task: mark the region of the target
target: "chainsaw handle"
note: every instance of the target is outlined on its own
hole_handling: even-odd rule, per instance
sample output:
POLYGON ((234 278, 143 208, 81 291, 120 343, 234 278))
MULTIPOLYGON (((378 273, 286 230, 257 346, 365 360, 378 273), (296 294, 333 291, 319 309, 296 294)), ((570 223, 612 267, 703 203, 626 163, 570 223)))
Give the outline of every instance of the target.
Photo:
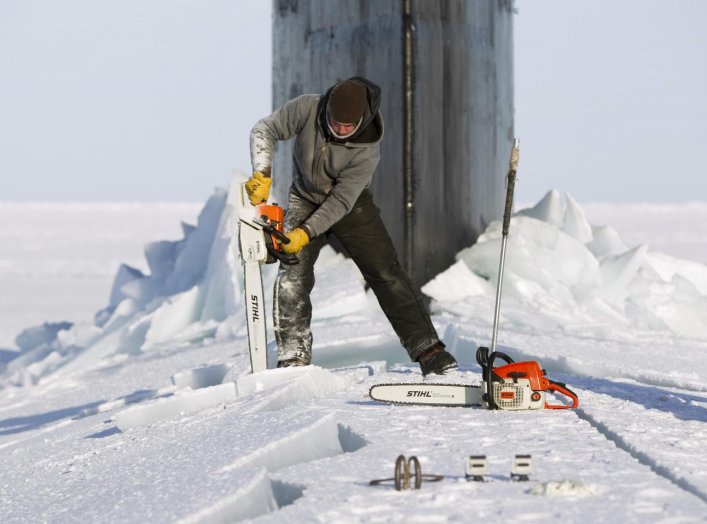
POLYGON ((280 242, 286 244, 290 244, 290 239, 281 232, 275 227, 266 221, 267 217, 262 217, 259 219, 255 219, 254 222, 261 226, 264 231, 277 238, 276 239, 280 242))
POLYGON ((573 409, 578 407, 579 403, 577 395, 569 389, 563 384, 556 382, 550 380, 547 390, 552 391, 563 394, 572 400, 572 405, 558 404, 551 404, 545 403, 545 409, 573 409))

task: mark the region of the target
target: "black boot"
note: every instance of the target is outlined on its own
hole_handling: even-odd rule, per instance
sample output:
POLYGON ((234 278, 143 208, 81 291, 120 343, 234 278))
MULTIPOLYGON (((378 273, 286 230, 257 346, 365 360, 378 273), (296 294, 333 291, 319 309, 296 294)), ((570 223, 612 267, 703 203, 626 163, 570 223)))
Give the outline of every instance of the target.
POLYGON ((291 367, 306 366, 309 364, 302 359, 296 357, 290 359, 277 361, 277 368, 291 367))
POLYGON ((438 343, 428 349, 418 357, 417 361, 420 365, 423 376, 433 373, 442 375, 447 372, 458 368, 458 364, 455 358, 448 352, 444 348, 444 344, 438 343))

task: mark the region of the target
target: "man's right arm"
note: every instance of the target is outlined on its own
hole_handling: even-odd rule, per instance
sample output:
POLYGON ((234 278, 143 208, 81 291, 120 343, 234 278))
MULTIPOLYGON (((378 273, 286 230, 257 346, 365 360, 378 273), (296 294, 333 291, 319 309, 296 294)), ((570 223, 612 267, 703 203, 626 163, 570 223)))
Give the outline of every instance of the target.
POLYGON ((250 148, 253 171, 259 171, 267 176, 271 175, 272 157, 276 141, 289 139, 299 133, 304 126, 309 113, 308 108, 312 98, 318 98, 318 95, 303 95, 291 100, 268 116, 258 121, 252 129, 250 135, 250 148))

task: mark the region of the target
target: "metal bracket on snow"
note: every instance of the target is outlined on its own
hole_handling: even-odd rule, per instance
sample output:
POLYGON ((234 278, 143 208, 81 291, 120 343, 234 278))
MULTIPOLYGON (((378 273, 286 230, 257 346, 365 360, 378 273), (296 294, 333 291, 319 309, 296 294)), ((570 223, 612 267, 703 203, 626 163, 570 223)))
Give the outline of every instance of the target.
POLYGON ((511 480, 522 481, 528 481, 533 467, 532 456, 529 454, 516 454, 512 463, 511 476, 511 480))
POLYGON ((465 473, 466 481, 484 482, 484 476, 488 474, 488 462, 485 455, 473 455, 468 457, 465 473))

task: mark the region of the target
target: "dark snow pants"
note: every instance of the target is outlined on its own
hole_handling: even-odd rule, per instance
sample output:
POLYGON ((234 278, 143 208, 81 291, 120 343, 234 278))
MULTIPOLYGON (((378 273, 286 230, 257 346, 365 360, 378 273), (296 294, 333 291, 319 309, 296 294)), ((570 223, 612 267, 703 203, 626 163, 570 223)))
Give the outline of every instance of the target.
MULTIPOLYGON (((314 238, 299 254, 300 263, 292 266, 280 265, 274 292, 274 328, 278 349, 278 360, 298 358, 311 363, 312 334, 310 327, 312 312, 310 297, 314 284, 314 265, 322 248, 327 242, 327 235, 333 234, 356 264, 376 296, 382 309, 409 355, 413 361, 425 350, 439 341, 438 337, 420 293, 398 261, 397 254, 369 190, 365 189, 357 200, 352 210, 331 228, 326 234, 314 238)), ((318 207, 291 192, 285 218, 286 231, 299 227, 318 207)))

